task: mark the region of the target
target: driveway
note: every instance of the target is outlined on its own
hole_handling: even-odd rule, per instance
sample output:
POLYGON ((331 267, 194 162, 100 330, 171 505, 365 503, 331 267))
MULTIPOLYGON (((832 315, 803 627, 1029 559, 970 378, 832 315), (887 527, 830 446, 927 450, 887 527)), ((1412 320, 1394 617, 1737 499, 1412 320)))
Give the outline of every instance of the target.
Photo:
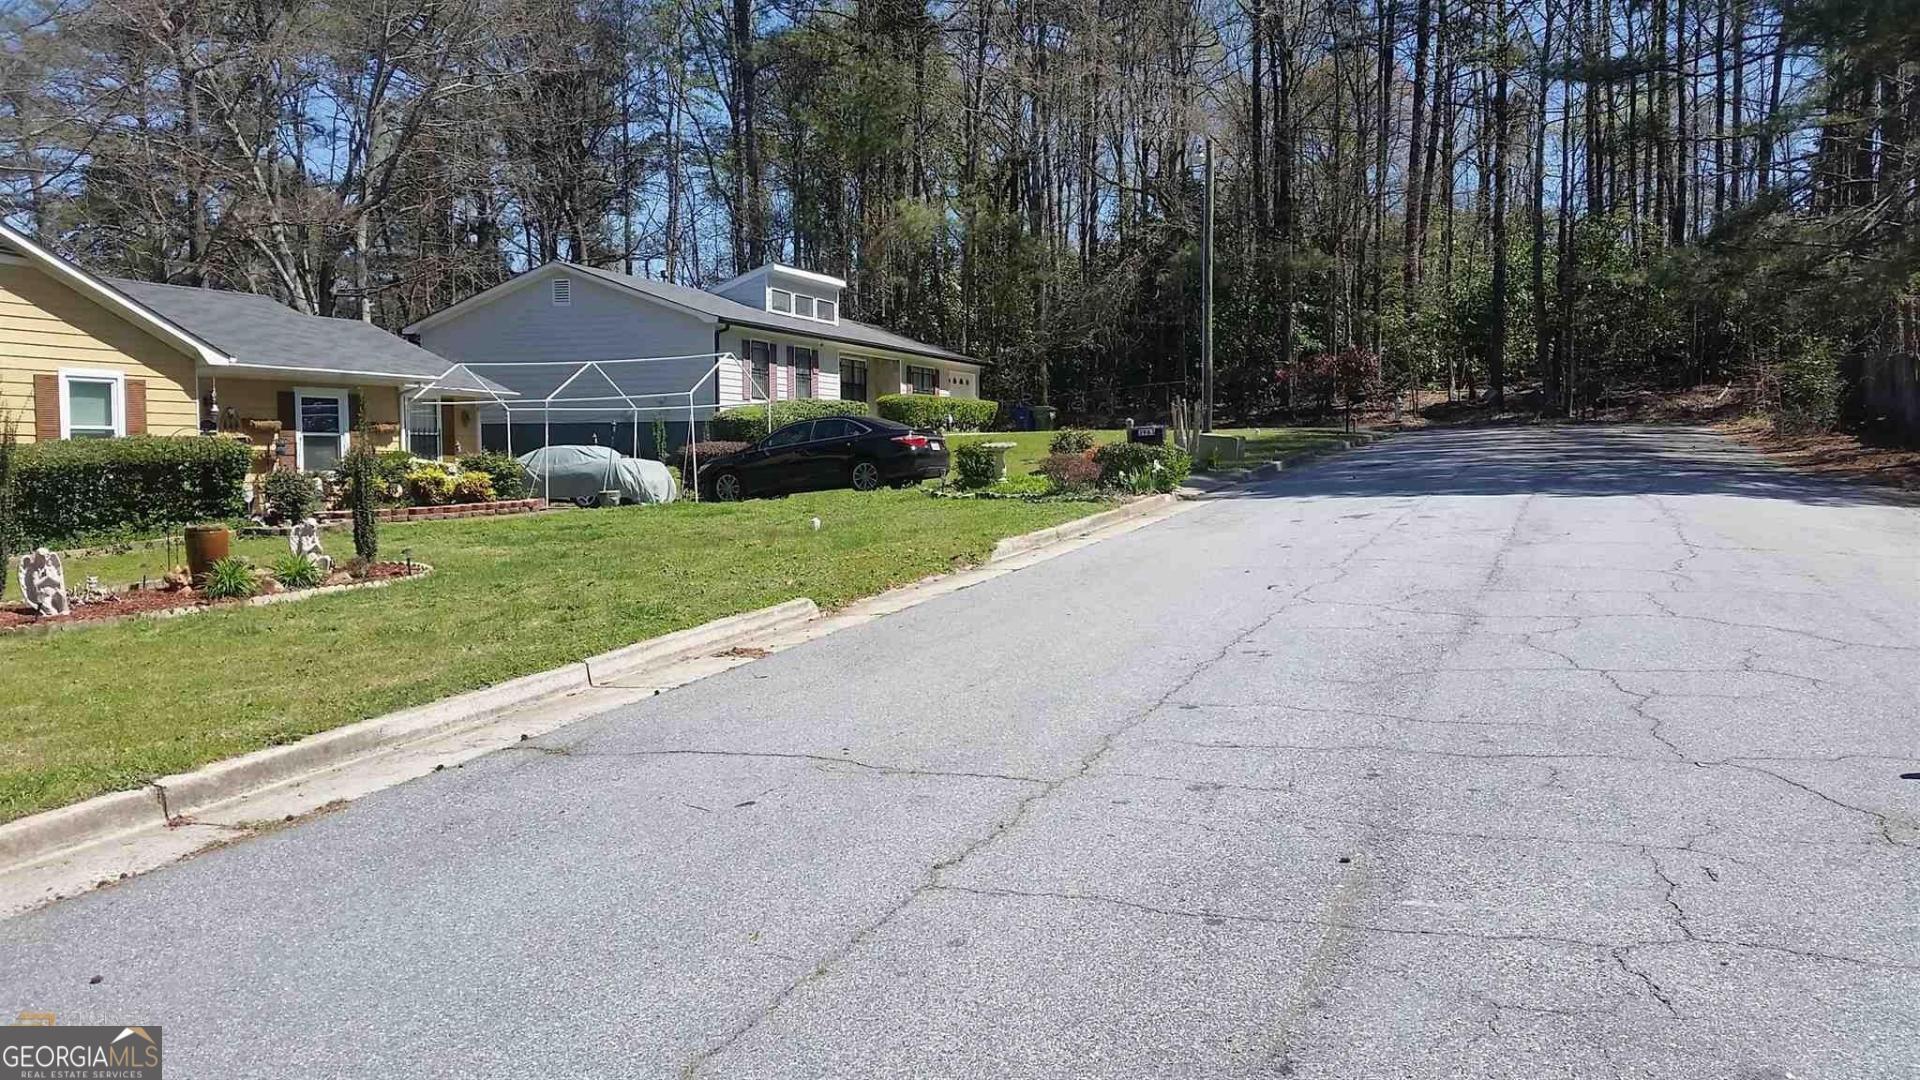
POLYGON ((0 1009, 54 1011, 64 1023, 162 1024, 172 1076, 1289 1077, 1911 1077, 1920 1057, 1920 782, 1900 776, 1920 770, 1920 511, 1776 470, 1712 436, 1670 429, 1519 429, 1407 435, 1279 478, 1260 488, 375 796, 311 822, 0 924, 0 1009))

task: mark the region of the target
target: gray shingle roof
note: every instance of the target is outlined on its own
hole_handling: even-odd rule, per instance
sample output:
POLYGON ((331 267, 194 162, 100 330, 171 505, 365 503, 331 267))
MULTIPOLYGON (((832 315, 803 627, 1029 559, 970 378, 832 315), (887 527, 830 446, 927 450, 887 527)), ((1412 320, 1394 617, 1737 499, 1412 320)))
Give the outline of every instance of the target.
POLYGON ((761 310, 720 295, 693 288, 577 264, 569 264, 573 268, 616 286, 636 292, 738 325, 767 329, 910 354, 980 364, 979 360, 867 324, 843 318, 837 323, 828 323, 761 310))
MULTIPOLYGON (((449 360, 364 321, 303 315, 267 295, 168 285, 118 278, 103 278, 106 284, 243 364, 317 372, 366 373, 430 381, 443 375, 454 365, 449 360)), ((440 388, 483 392, 485 380, 466 371, 440 388)))

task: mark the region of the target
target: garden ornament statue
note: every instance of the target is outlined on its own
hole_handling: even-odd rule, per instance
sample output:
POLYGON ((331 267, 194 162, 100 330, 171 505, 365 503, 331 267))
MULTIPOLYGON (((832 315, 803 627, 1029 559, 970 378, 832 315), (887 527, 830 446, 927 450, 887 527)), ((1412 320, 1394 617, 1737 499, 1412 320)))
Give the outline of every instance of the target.
POLYGON ((63 616, 70 613, 70 606, 65 584, 62 558, 56 553, 42 547, 20 558, 18 572, 22 595, 28 605, 40 616, 63 616))
POLYGON ((320 539, 320 529, 316 518, 308 517, 289 529, 289 545, 293 554, 311 561, 320 567, 323 574, 331 572, 333 563, 331 558, 324 553, 320 539))

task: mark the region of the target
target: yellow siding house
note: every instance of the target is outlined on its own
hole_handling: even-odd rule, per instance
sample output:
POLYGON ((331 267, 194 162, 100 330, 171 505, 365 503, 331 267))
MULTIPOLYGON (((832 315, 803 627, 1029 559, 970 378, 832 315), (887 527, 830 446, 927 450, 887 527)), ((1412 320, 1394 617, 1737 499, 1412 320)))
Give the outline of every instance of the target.
POLYGON ((355 391, 364 404, 369 435, 380 449, 403 446, 423 457, 449 457, 479 450, 479 431, 472 402, 508 396, 506 389, 461 372, 433 387, 435 401, 412 405, 411 396, 448 374, 451 362, 365 322, 302 315, 263 295, 107 278, 91 274, 0 223, 0 415, 12 418, 22 440, 218 433, 254 444, 257 468, 328 469, 346 451, 362 419, 351 414, 355 391))

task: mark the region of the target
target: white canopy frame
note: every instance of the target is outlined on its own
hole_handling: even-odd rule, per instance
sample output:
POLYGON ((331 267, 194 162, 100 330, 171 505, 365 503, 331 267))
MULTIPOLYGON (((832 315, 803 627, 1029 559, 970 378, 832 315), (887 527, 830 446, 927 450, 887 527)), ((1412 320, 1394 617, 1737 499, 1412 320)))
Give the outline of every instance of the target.
MULTIPOLYGON (((721 367, 739 360, 731 351, 677 356, 575 361, 507 361, 458 363, 411 395, 403 395, 403 410, 423 402, 470 404, 499 408, 507 417, 507 453, 512 457, 514 417, 539 411, 543 428, 543 446, 551 445, 552 413, 629 413, 633 427, 634 457, 638 457, 639 415, 686 412, 692 475, 698 477, 697 409, 703 405, 717 408, 718 392, 711 403, 694 400, 711 383, 717 391, 721 367), (627 365, 679 363, 707 360, 705 370, 687 389, 653 393, 627 393, 605 369, 627 365), (552 369, 556 376, 564 369, 568 373, 543 397, 536 398, 509 391, 512 396, 502 395, 496 382, 485 377, 486 370, 513 369, 552 369), (613 394, 592 396, 566 395, 569 388, 591 370, 613 394), (469 374, 480 390, 442 386, 457 373, 469 374), (642 404, 666 398, 663 404, 642 404)), ((550 501, 551 469, 545 476, 542 498, 550 501)), ((698 482, 692 485, 692 498, 699 501, 698 482)))

